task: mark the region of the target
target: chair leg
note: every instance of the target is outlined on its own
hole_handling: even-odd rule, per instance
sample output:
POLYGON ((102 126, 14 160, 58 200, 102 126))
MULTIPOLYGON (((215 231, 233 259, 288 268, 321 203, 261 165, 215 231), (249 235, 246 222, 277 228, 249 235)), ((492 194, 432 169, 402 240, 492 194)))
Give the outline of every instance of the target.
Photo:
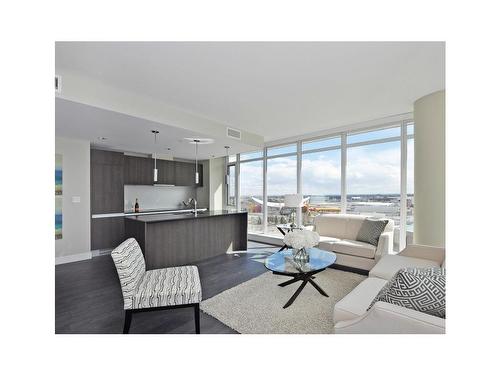
POLYGON ((123 330, 123 334, 128 334, 129 332, 130 327, 132 318, 132 311, 130 310, 125 310, 125 318, 123 330))
POLYGON ((199 304, 195 304, 194 308, 195 318, 195 326, 196 334, 200 334, 200 317, 199 304))

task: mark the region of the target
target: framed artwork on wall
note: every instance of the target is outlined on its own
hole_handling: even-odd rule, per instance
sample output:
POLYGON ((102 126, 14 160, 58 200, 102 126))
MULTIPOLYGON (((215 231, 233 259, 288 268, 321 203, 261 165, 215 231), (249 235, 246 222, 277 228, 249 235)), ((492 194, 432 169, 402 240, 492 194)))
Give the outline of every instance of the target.
POLYGON ((62 239, 63 234, 62 232, 63 214, 62 210, 63 202, 63 195, 62 197, 63 189, 63 159, 61 154, 55 154, 55 240, 62 239))

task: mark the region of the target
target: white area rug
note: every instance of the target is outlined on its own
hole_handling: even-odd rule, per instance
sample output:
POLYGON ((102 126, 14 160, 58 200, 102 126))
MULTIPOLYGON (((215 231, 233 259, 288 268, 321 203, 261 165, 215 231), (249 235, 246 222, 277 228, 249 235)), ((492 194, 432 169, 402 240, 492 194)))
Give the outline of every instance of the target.
POLYGON ((333 306, 367 277, 358 274, 331 269, 327 269, 315 275, 315 280, 329 296, 328 298, 321 295, 312 285, 308 283, 292 305, 286 309, 282 309, 284 305, 300 285, 300 281, 284 287, 277 286, 280 282, 290 280, 290 277, 276 275, 269 272, 227 290, 201 303, 201 309, 206 313, 214 317, 233 329, 240 333, 259 334, 322 334, 333 333, 333 306))

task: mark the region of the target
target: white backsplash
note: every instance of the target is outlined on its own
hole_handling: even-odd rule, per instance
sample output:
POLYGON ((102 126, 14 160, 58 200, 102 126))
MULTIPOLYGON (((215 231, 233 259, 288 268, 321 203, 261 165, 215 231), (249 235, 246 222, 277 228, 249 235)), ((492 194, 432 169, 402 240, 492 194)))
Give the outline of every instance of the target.
POLYGON ((125 211, 133 210, 136 198, 138 199, 140 210, 157 209, 170 209, 183 208, 182 201, 186 201, 191 197, 196 198, 196 188, 192 187, 170 186, 155 186, 133 185, 124 185, 124 205, 125 211))

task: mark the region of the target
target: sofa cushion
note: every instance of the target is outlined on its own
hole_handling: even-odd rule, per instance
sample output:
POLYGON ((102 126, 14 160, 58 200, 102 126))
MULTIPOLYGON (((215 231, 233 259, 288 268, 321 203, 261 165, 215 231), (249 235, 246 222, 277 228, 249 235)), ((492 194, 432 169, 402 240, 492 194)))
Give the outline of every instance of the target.
POLYGON ((384 255, 380 260, 371 270, 369 274, 370 277, 376 277, 381 278, 386 280, 390 280, 399 270, 403 268, 414 267, 439 267, 439 264, 435 261, 398 255, 384 255))
POLYGON ((341 239, 334 237, 324 236, 320 236, 319 243, 332 243, 336 242, 341 241, 341 239))
POLYGON ((341 237, 345 239, 356 240, 357 236, 362 226, 364 221, 367 217, 359 215, 354 215, 350 214, 352 215, 346 215, 348 221, 347 222, 346 230, 343 237, 341 237))
POLYGON ((341 321, 349 320, 357 318, 365 313, 370 304, 387 282, 386 280, 375 278, 368 278, 364 280, 348 294, 334 305, 334 323, 341 321))
POLYGON ((378 244, 379 238, 381 234, 384 230, 389 220, 378 220, 366 218, 363 222, 361 227, 357 235, 356 240, 372 244, 372 245, 377 246, 378 244))
POLYGON ((315 230, 322 236, 334 237, 339 238, 343 238, 345 234, 348 220, 345 215, 333 214, 323 214, 314 218, 315 230))
POLYGON ((376 250, 376 247, 370 244, 363 242, 352 240, 331 238, 330 240, 324 240, 319 243, 317 247, 321 249, 343 254, 361 257, 365 258, 374 259, 376 250))
POLYGON ((376 302, 381 301, 385 302, 442 318, 445 318, 445 270, 438 267, 431 267, 429 268, 406 268, 399 270, 396 274, 380 291, 371 303, 368 309, 372 307, 376 302))

